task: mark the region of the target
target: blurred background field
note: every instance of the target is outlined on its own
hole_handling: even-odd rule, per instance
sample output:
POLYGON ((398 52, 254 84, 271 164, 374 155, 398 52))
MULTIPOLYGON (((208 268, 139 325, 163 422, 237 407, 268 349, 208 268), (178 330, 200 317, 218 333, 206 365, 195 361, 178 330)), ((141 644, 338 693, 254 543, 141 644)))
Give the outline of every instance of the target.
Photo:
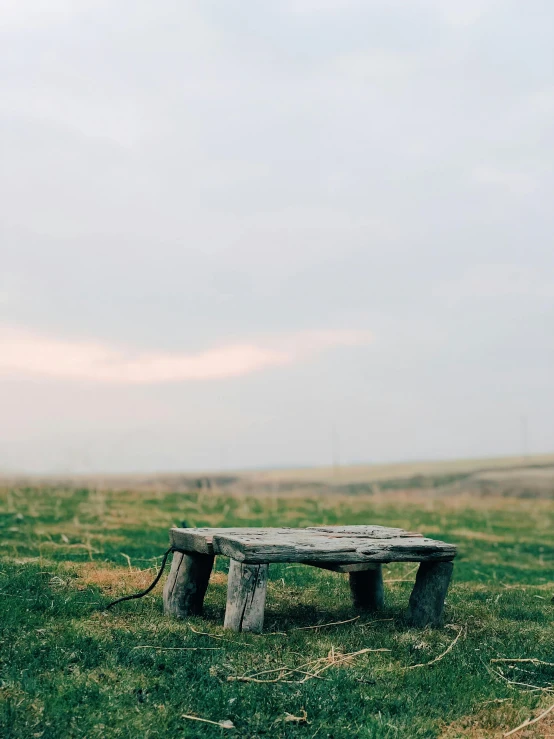
POLYGON ((223 472, 199 472, 195 474, 87 475, 58 475, 54 476, 0 475, 0 485, 74 488, 84 487, 97 489, 170 492, 179 492, 195 490, 209 490, 217 492, 260 495, 264 494, 349 493, 372 493, 393 489, 431 489, 445 493, 465 491, 535 497, 543 495, 554 496, 554 454, 519 457, 505 457, 367 465, 359 465, 223 472))

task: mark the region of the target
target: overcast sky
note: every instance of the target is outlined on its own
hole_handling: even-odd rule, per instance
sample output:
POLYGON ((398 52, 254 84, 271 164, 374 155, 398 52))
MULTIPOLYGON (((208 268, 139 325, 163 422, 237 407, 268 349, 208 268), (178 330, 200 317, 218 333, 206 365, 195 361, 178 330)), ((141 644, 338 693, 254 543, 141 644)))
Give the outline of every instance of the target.
POLYGON ((0 470, 95 472, 208 469, 331 463, 334 434, 342 463, 522 453, 525 418, 530 453, 554 450, 554 4, 549 0, 222 0, 2 0, 0 20, 0 470))

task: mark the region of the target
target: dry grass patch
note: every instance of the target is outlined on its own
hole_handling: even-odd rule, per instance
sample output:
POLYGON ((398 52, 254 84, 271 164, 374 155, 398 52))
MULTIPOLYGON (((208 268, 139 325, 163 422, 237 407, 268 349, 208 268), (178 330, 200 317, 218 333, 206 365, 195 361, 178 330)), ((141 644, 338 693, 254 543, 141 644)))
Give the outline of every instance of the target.
MULTIPOLYGON (((75 576, 68 585, 78 590, 86 590, 89 586, 97 587, 103 592, 112 595, 125 594, 146 589, 152 582, 158 570, 156 566, 145 569, 138 569, 127 566, 118 566, 106 563, 92 561, 78 564, 68 563, 61 566, 71 571, 75 576)), ((223 573, 212 573, 210 584, 223 585, 227 583, 227 576, 223 573)))
POLYGON ((455 529, 451 532, 451 536, 466 538, 475 540, 500 543, 506 541, 507 537, 505 536, 501 536, 486 532, 483 532, 466 529, 455 529))
MULTIPOLYGON (((528 717, 538 716, 545 708, 529 712, 528 716, 522 715, 521 709, 515 708, 509 699, 490 704, 473 714, 468 715, 446 727, 439 739, 502 739, 506 733, 517 727, 528 717)), ((538 723, 522 729, 511 736, 517 739, 552 739, 554 735, 554 716, 549 715, 538 723)))
POLYGON ((142 570, 121 566, 109 565, 92 561, 80 564, 68 563, 67 567, 77 576, 71 582, 72 587, 78 590, 84 590, 91 586, 97 587, 110 594, 123 594, 129 591, 146 589, 151 583, 155 575, 155 567, 142 570))
POLYGON ((226 574, 217 572, 219 573, 212 573, 212 574, 210 578, 210 584, 221 585, 226 585, 227 583, 227 576, 226 574))

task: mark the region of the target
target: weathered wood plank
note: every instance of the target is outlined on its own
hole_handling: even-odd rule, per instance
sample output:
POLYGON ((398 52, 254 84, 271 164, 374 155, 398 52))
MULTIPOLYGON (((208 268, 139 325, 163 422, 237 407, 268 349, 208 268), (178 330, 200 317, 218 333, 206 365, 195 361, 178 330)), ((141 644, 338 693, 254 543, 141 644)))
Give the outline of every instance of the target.
POLYGON ((445 599, 453 569, 453 562, 440 562, 436 563, 422 562, 418 570, 414 587, 409 602, 408 619, 411 625, 421 628, 427 626, 437 627, 441 625, 445 599))
POLYGON ((185 618, 191 615, 198 615, 202 613, 204 599, 214 561, 214 556, 206 554, 186 554, 174 551, 170 574, 168 576, 163 591, 164 613, 177 618, 185 618))
POLYGON ((267 586, 268 564, 261 564, 252 566, 243 564, 231 559, 229 568, 227 602, 224 623, 224 627, 237 632, 244 631, 261 632, 263 628, 264 614, 267 586))
POLYGON ((393 528, 375 525, 371 526, 365 525, 353 525, 349 526, 308 527, 305 531, 312 531, 324 533, 335 536, 345 536, 351 538, 361 538, 380 539, 404 537, 419 537, 423 535, 416 532, 411 532, 398 528, 393 528))
POLYGON ((277 539, 293 537, 299 540, 319 540, 321 536, 330 539, 384 539, 421 536, 421 534, 408 532, 402 529, 379 526, 331 526, 327 527, 309 527, 305 529, 296 529, 283 527, 277 528, 251 528, 247 527, 229 528, 171 528, 170 533, 170 539, 171 545, 182 551, 188 551, 209 554, 214 553, 213 542, 213 537, 218 535, 233 536, 250 536, 277 539))
POLYGON ((324 536, 302 537, 298 535, 277 537, 242 535, 231 536, 227 534, 214 536, 214 551, 242 562, 249 564, 268 562, 339 562, 343 564, 371 562, 416 561, 445 561, 455 557, 456 549, 453 545, 421 537, 373 540, 350 539, 346 537, 328 538, 324 536))
POLYGON ((375 570, 370 570, 358 572, 351 572, 349 576, 350 588, 355 607, 367 611, 375 611, 384 607, 384 589, 382 571, 380 564, 375 570))
POLYGON ((441 559, 447 560, 455 557, 457 549, 454 545, 444 542, 419 536, 366 542, 357 549, 359 553, 383 562, 394 561, 406 561, 410 558, 414 558, 413 561, 423 561, 441 559), (392 560, 387 558, 392 554, 392 560), (421 560, 418 559, 421 554, 421 560))
POLYGON ((315 527, 307 529, 275 528, 237 528, 171 529, 170 536, 172 545, 181 551, 208 554, 222 554, 247 564, 257 564, 269 562, 331 563, 345 565, 376 562, 413 561, 448 561, 455 557, 457 549, 453 545, 431 539, 399 529, 374 526, 347 526, 343 527, 315 527))
POLYGON ((255 534, 264 535, 265 532, 291 532, 295 529, 248 528, 250 527, 224 528, 181 528, 175 527, 170 529, 170 545, 182 551, 203 553, 206 554, 214 554, 213 541, 214 536, 220 534, 240 535, 243 534, 255 534))

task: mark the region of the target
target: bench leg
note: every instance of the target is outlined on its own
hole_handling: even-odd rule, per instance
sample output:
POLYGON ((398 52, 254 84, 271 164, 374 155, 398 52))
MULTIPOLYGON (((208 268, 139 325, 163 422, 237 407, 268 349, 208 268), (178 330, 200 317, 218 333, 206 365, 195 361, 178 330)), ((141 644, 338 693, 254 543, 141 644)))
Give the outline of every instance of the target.
POLYGON ((206 554, 174 552, 170 574, 167 579, 163 591, 164 613, 177 618, 185 618, 192 615, 198 615, 202 613, 204 599, 215 557, 206 554))
POLYGON ((263 627, 265 602, 266 598, 268 571, 268 564, 246 565, 230 558, 226 611, 225 614, 224 627, 237 632, 244 631, 261 632, 263 627))
POLYGON ((380 564, 376 569, 372 569, 358 572, 349 572, 350 588, 354 605, 357 608, 368 611, 373 611, 381 609, 384 604, 384 592, 382 572, 380 564))
POLYGON ((414 587, 410 597, 408 615, 408 619, 411 625, 420 628, 427 626, 437 627, 441 625, 445 599, 453 569, 453 562, 422 562, 419 567, 414 587))

